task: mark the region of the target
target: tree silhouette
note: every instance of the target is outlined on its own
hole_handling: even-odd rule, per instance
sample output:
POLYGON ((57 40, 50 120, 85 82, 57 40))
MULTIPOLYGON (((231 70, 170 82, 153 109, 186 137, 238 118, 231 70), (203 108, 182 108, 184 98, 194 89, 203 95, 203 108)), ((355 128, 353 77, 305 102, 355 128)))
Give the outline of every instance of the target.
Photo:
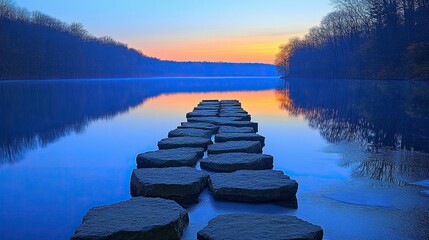
POLYGON ((303 39, 290 39, 289 43, 280 47, 280 52, 277 56, 276 63, 280 74, 284 76, 307 77, 343 78, 418 79, 429 79, 429 22, 429 0, 332 0, 335 10, 324 17, 319 26, 312 28, 303 39))
POLYGON ((162 61, 156 58, 149 57, 137 50, 129 47, 125 44, 116 41, 110 37, 95 37, 88 33, 80 22, 68 24, 38 11, 31 12, 19 7, 11 0, 0 0, 0 79, 38 79, 61 78, 116 78, 158 76, 275 76, 275 66, 267 64, 244 64, 222 63, 162 61))

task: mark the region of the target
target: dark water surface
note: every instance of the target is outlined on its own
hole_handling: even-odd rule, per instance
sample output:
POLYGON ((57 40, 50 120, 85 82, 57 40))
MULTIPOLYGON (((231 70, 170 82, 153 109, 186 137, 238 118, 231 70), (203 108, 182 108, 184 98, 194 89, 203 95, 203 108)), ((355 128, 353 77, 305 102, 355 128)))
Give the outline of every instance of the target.
POLYGON ((178 125, 199 101, 206 98, 239 99, 259 125, 261 134, 266 137, 265 153, 274 155, 275 166, 299 182, 297 205, 263 204, 241 204, 214 200, 206 189, 200 197, 200 204, 189 207, 190 223, 182 239, 196 239, 196 232, 205 226, 209 220, 219 214, 241 212, 295 215, 323 227, 326 239, 429 239, 429 84, 424 82, 387 81, 282 80, 275 78, 163 78, 159 79, 140 79, 0 82, 0 239, 68 239, 79 224, 89 208, 129 199, 129 182, 137 153, 157 149, 156 143, 178 125))

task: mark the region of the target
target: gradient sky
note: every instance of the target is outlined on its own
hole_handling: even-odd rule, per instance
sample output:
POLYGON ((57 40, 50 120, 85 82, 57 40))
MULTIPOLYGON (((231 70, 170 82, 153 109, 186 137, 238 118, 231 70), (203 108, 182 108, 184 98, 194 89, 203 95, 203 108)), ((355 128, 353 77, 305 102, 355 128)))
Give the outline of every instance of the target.
POLYGON ((96 36, 110 36, 119 41, 126 43, 131 47, 138 49, 147 55, 165 59, 184 61, 217 61, 273 63, 274 56, 278 50, 278 46, 294 36, 303 36, 310 27, 317 25, 320 21, 332 8, 329 0, 151 0, 15 0, 17 4, 30 10, 39 10, 54 17, 67 22, 81 22, 90 33, 96 36))

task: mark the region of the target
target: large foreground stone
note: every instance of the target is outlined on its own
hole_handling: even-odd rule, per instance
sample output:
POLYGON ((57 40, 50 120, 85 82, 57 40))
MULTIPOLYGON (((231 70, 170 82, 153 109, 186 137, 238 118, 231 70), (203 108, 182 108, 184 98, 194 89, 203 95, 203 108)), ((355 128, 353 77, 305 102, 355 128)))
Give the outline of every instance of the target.
POLYGON ((208 154, 215 154, 228 153, 234 152, 255 153, 262 153, 262 146, 260 142, 258 141, 230 141, 228 142, 216 143, 208 147, 208 154))
POLYGON ((211 174, 209 182, 209 186, 215 198, 226 200, 244 202, 259 202, 282 201, 289 200, 295 196, 298 188, 298 183, 290 178, 281 171, 271 170, 241 170, 231 173, 223 173, 211 174))
POLYGON ((220 126, 219 130, 218 131, 219 134, 224 133, 254 133, 254 129, 251 127, 240 127, 224 126, 220 126))
POLYGON ((204 155, 204 148, 177 148, 173 149, 169 149, 153 151, 148 152, 139 154, 136 159, 137 164, 137 168, 158 168, 171 167, 190 166, 194 166, 204 155))
POLYGON ((71 238, 71 240, 123 240, 128 239, 151 240, 155 239, 166 240, 180 239, 184 229, 189 224, 189 218, 187 212, 180 205, 173 201, 159 198, 151 198, 137 197, 130 200, 106 206, 98 207, 90 209, 83 219, 83 221, 71 238))
POLYGON ((271 240, 323 240, 323 231, 321 227, 310 223, 293 216, 283 215, 250 214, 229 214, 227 215, 220 215, 209 221, 208 225, 197 233, 198 240, 236 240, 240 239, 251 240, 260 240, 264 239, 271 240))
POLYGON ((177 168, 155 168, 137 169, 133 170, 130 187, 131 196, 158 197, 165 198, 177 201, 179 203, 189 203, 194 202, 197 200, 200 193, 206 186, 209 178, 208 174, 194 168, 186 167, 179 167, 177 168))
POLYGON ((183 122, 182 121, 181 126, 177 127, 180 128, 194 128, 199 129, 210 130, 212 133, 213 134, 217 133, 219 129, 219 126, 210 123, 192 122, 183 122))
POLYGON ((255 133, 221 133, 223 134, 219 134, 215 135, 215 142, 220 143, 220 142, 235 141, 257 141, 261 142, 261 146, 265 146, 265 137, 255 133))
POLYGON ((213 143, 210 139, 197 137, 175 137, 171 138, 166 138, 159 141, 158 144, 159 149, 164 149, 181 148, 185 147, 198 148, 202 148, 207 149, 208 145, 212 144, 213 143))
POLYGON ((200 163, 201 168, 211 171, 218 172, 233 172, 239 170, 264 170, 273 168, 273 156, 264 154, 238 153, 226 153, 220 154, 211 155, 206 158, 202 159, 200 163))
POLYGON ((210 130, 199 129, 193 128, 178 128, 174 130, 173 130, 168 133, 168 137, 186 137, 186 136, 190 137, 194 137, 211 138, 213 132, 210 130))

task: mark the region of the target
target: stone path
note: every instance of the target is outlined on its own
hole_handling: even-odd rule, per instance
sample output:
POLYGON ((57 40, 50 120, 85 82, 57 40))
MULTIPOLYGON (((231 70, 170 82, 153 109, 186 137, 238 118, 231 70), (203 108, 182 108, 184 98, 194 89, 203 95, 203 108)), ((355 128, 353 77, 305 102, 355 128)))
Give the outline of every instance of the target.
MULTIPOLYGON (((185 210, 178 203, 185 207, 189 203, 197 203, 199 194, 208 185, 214 199, 243 202, 271 202, 295 199, 299 184, 281 171, 272 170, 274 156, 262 154, 265 143, 265 137, 258 134, 258 123, 252 122, 251 117, 238 100, 203 100, 190 112, 186 114, 187 122, 182 122, 178 127, 167 134, 168 138, 158 141, 158 149, 139 154, 136 159, 137 167, 131 174, 130 186, 131 200, 107 206, 90 209, 71 239, 180 239, 189 219, 185 210), (193 168, 201 158, 201 171, 193 168), (203 158, 205 150, 209 156, 203 158)), ((218 216, 210 221, 208 225, 198 233, 198 239, 220 239, 224 240, 233 239, 323 239, 323 232, 321 228, 292 216, 280 215, 263 215, 236 214, 218 216)))

